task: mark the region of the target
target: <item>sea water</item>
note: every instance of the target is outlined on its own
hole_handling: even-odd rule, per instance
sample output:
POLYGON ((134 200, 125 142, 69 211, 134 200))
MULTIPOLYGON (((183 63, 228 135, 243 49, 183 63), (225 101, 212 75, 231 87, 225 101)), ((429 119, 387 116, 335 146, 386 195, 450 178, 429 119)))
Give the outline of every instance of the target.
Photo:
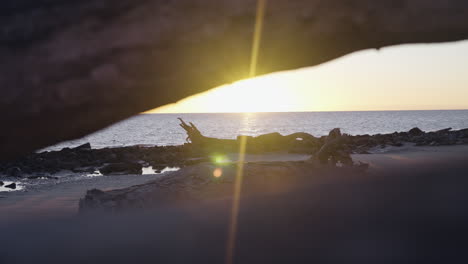
POLYGON ((73 147, 90 142, 93 148, 114 147, 142 144, 147 145, 178 145, 184 143, 187 136, 185 132, 179 125, 178 117, 182 118, 187 122, 193 122, 205 136, 229 139, 233 139, 240 135, 256 136, 264 133, 278 132, 285 135, 297 132, 306 132, 316 136, 326 135, 332 128, 341 128, 342 132, 354 135, 365 134, 392 133, 396 131, 407 131, 415 126, 426 131, 432 131, 450 127, 454 129, 468 128, 468 110, 434 110, 430 111, 366 111, 344 112, 299 112, 277 113, 238 113, 194 114, 141 114, 115 124, 109 127, 79 139, 65 142, 46 148, 48 150, 56 150, 66 147, 73 147))

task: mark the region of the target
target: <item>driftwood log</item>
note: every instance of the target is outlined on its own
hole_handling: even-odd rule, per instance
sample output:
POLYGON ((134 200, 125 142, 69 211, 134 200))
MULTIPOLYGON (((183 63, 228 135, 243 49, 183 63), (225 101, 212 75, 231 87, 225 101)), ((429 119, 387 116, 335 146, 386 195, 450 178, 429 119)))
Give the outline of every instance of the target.
MULTIPOLYGON (((0 174, 12 177, 25 177, 52 174, 65 170, 70 170, 77 173, 89 172, 91 173, 107 164, 146 164, 145 166, 162 169, 167 166, 174 167, 181 167, 211 160, 211 156, 230 152, 237 153, 240 149, 240 136, 236 139, 218 139, 204 136, 194 124, 180 120, 183 128, 187 131, 189 144, 177 146, 131 146, 114 148, 92 149, 89 143, 73 148, 67 148, 57 151, 34 153, 9 161, 0 161, 0 174)), ((301 154, 309 154, 323 163, 335 163, 351 164, 350 153, 365 154, 384 147, 399 147, 408 143, 423 146, 457 145, 468 144, 468 129, 457 130, 445 129, 429 132, 425 132, 418 128, 414 128, 406 132, 397 132, 389 134, 365 135, 351 135, 341 134, 339 129, 332 129, 328 136, 315 137, 307 133, 302 132, 284 136, 278 133, 272 133, 251 137, 246 137, 247 153, 290 152, 301 154)))
MULTIPOLYGON (((2 128, 0 132, 0 158, 15 156, 61 141, 80 137, 135 114, 162 105, 175 102, 187 96, 227 83, 248 77, 256 6, 256 0, 72 0, 4 0, 0 8, 0 107, 2 128)), ((300 0, 272 1, 267 4, 257 70, 258 74, 315 65, 358 50, 408 43, 442 42, 462 40, 468 38, 468 2, 457 0, 300 0)))
POLYGON ((407 143, 415 144, 417 146, 431 145, 431 146, 468 144, 468 129, 454 130, 448 128, 430 132, 425 132, 416 127, 406 132, 396 132, 389 134, 363 135, 354 135, 342 134, 339 128, 332 129, 327 136, 315 137, 313 135, 303 132, 299 132, 284 136, 277 132, 260 135, 255 137, 251 136, 240 135, 235 139, 222 139, 203 136, 199 129, 191 122, 187 123, 180 118, 180 126, 187 132, 187 142, 191 143, 196 153, 203 155, 209 155, 222 152, 238 152, 242 141, 246 143, 245 153, 289 152, 294 153, 311 154, 313 159, 316 159, 323 163, 351 165, 353 164, 350 154, 368 154, 370 150, 378 147, 383 148, 389 146, 400 147, 407 143))
POLYGON ((206 154, 210 154, 222 152, 239 152, 241 143, 244 139, 247 153, 262 153, 278 151, 298 152, 312 154, 319 150, 323 144, 324 138, 321 139, 307 133, 299 132, 284 136, 276 132, 260 135, 255 137, 251 136, 240 135, 235 139, 222 139, 203 136, 197 127, 191 122, 188 124, 179 118, 181 122, 180 126, 187 132, 187 141, 190 142, 197 151, 206 154))
POLYGON ((198 153, 210 154, 222 152, 240 152, 242 141, 246 144, 245 149, 247 153, 264 153, 268 152, 281 151, 312 154, 312 159, 316 159, 323 164, 331 163, 333 165, 340 163, 346 165, 354 165, 350 155, 354 149, 352 139, 348 134, 342 134, 339 128, 332 129, 327 137, 317 138, 310 134, 303 132, 299 132, 284 136, 277 132, 260 135, 255 137, 240 135, 235 140, 231 139, 222 139, 207 137, 203 136, 197 127, 192 123, 187 124, 184 120, 178 118, 181 122, 180 126, 187 132, 187 142, 190 142, 198 153))

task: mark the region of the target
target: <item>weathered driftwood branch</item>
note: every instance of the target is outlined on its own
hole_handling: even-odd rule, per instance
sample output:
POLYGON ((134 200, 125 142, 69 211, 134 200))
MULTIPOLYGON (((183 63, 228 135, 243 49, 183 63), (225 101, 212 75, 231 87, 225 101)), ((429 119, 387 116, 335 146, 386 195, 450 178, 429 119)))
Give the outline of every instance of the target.
MULTIPOLYGON (((79 137, 139 112, 173 102, 216 86, 244 78, 248 76, 256 0, 103 0, 99 1, 53 0, 7 0, 2 3, 0 14, 0 84, 2 91, 0 99, 1 121, 4 127, 0 131, 0 157, 13 156, 64 140, 79 137)), ((468 2, 456 0, 354 0, 302 0, 276 1, 270 0, 267 7, 257 70, 258 74, 315 65, 357 50, 406 43, 454 41, 468 38, 468 2)))
POLYGON ((317 138, 305 132, 294 133, 289 135, 284 136, 277 132, 260 135, 256 137, 249 136, 238 136, 236 140, 212 138, 203 136, 196 126, 192 123, 189 125, 180 118, 178 118, 181 122, 180 126, 187 132, 187 138, 199 152, 211 154, 222 151, 233 152, 237 152, 240 150, 241 138, 244 137, 246 145, 246 152, 255 153, 261 153, 273 151, 278 151, 295 152, 313 154, 313 159, 317 159, 323 164, 331 162, 333 164, 340 162, 346 165, 352 165, 353 163, 350 155, 354 149, 346 144, 353 140, 346 134, 342 134, 339 128, 332 129, 327 137, 317 138))
POLYGON ((189 122, 190 126, 186 123, 180 118, 177 119, 179 119, 181 123, 180 126, 186 131, 187 135, 186 141, 189 142, 196 143, 200 141, 204 138, 201 133, 195 125, 191 122, 189 122))
POLYGON ((316 152, 322 145, 321 140, 307 133, 301 132, 284 136, 277 132, 260 135, 255 137, 242 135, 238 136, 237 139, 222 139, 203 136, 202 134, 194 124, 190 122, 189 125, 180 118, 178 118, 181 122, 180 126, 187 132, 187 141, 190 141, 197 150, 203 153, 212 154, 218 152, 239 152, 242 137, 246 139, 246 151, 250 153, 261 153, 275 151, 298 151, 302 153, 307 153, 311 154, 316 152))
POLYGON ((203 136, 196 126, 191 122, 189 126, 179 117, 181 127, 185 129, 190 140, 198 153, 212 154, 218 152, 239 152, 241 142, 240 138, 244 137, 246 144, 246 152, 251 153, 262 153, 276 151, 282 151, 308 154, 312 154, 314 159, 318 159, 320 162, 325 163, 331 162, 333 164, 340 162, 346 165, 352 165, 351 153, 364 154, 369 154, 368 150, 380 146, 380 147, 393 146, 399 147, 406 143, 414 143, 418 146, 428 145, 432 146, 445 145, 468 144, 468 129, 456 130, 449 128, 431 132, 425 132, 416 127, 406 132, 396 132, 391 134, 363 135, 358 135, 354 136, 346 134, 342 134, 339 128, 335 128, 330 131, 328 136, 324 136, 317 138, 310 134, 303 132, 295 133, 284 136, 277 132, 265 134, 254 137, 250 136, 238 136, 237 139, 220 139, 203 136))

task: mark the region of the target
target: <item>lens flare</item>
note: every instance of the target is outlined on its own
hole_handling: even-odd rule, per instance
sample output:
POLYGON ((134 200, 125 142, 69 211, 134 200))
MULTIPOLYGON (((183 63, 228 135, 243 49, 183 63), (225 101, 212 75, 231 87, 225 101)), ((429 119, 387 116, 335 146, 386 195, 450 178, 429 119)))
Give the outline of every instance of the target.
POLYGON ((213 154, 211 158, 212 162, 217 165, 224 165, 230 162, 230 160, 226 155, 220 154, 213 154))
POLYGON ((216 178, 218 178, 222 176, 223 172, 221 168, 216 168, 213 172, 213 176, 216 178))

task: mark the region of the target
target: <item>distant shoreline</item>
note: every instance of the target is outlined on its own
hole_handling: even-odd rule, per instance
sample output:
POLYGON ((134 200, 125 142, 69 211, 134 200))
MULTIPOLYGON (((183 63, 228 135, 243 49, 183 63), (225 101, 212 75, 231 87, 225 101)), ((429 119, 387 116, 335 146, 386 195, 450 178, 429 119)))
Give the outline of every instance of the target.
POLYGON ((468 111, 468 108, 462 108, 458 109, 425 109, 403 110, 347 110, 325 111, 298 111, 276 112, 151 112, 153 113, 147 112, 143 112, 139 115, 152 114, 167 114, 171 115, 184 114, 265 114, 272 113, 270 114, 281 113, 330 113, 353 112, 410 112, 433 111, 468 111))

